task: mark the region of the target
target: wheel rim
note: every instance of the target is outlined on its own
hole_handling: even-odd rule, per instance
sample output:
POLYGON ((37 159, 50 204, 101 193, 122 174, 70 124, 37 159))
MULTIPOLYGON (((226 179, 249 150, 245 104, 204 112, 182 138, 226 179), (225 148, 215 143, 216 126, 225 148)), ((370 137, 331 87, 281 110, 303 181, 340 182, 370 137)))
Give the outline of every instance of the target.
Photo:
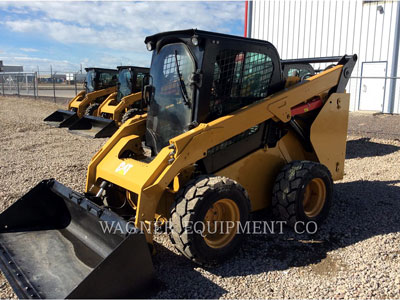
POLYGON ((326 187, 324 181, 320 178, 313 178, 307 185, 304 192, 303 202, 303 206, 304 212, 306 216, 311 218, 317 216, 321 211, 325 203, 326 199, 326 187))
POLYGON ((207 212, 204 219, 205 226, 204 239, 207 245, 212 248, 220 248, 224 247, 230 243, 236 235, 237 231, 238 222, 240 221, 240 214, 239 209, 237 205, 234 201, 230 199, 225 198, 219 200, 213 204, 211 208, 207 212), (228 221, 234 222, 233 224, 228 221))

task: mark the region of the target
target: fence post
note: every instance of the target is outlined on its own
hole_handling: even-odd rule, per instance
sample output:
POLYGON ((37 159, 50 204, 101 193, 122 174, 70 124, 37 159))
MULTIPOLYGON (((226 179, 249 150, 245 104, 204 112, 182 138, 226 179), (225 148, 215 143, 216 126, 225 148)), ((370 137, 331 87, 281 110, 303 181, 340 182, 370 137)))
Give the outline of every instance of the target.
POLYGON ((28 74, 25 74, 25 77, 26 91, 29 96, 29 92, 28 79, 28 74))
POLYGON ((53 82, 53 89, 54 101, 56 104, 56 97, 55 82, 55 76, 54 75, 52 76, 53 82))
POLYGON ((37 72, 35 72, 35 76, 36 92, 36 96, 39 97, 38 93, 39 89, 39 73, 37 72))
POLYGON ((4 97, 5 95, 4 80, 4 75, 2 75, 2 91, 4 97))
POLYGON ((75 73, 74 74, 74 81, 75 91, 75 95, 77 95, 77 84, 76 79, 77 77, 75 73))
POLYGON ((19 81, 19 77, 17 73, 16 77, 17 85, 17 92, 18 98, 20 96, 20 92, 19 81))
POLYGON ((37 72, 33 73, 32 84, 33 82, 33 94, 35 99, 37 98, 36 95, 36 81, 35 83, 36 79, 36 73, 37 72))

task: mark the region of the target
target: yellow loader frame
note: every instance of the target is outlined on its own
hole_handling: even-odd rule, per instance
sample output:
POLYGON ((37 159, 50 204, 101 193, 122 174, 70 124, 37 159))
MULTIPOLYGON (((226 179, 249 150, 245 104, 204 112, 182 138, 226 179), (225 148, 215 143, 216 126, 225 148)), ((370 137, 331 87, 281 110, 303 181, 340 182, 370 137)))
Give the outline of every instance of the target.
POLYGON ((68 110, 70 110, 75 109, 78 117, 81 118, 84 116, 86 108, 96 100, 97 98, 109 95, 110 94, 116 92, 117 88, 117 86, 113 86, 108 88, 88 93, 84 91, 79 92, 69 103, 68 106, 68 110))
MULTIPOLYGON (((170 140, 170 145, 163 148, 153 160, 149 163, 121 157, 125 150, 130 150, 137 154, 141 153, 141 138, 146 132, 146 114, 136 116, 124 123, 91 160, 87 171, 86 193, 95 194, 99 191, 101 182, 105 180, 126 190, 128 199, 132 199, 136 195, 137 202, 130 201, 136 208, 135 226, 142 229, 144 224, 152 224, 154 220, 167 220, 169 216, 169 209, 175 194, 189 179, 194 169, 193 165, 207 155, 207 150, 269 119, 286 123, 291 120, 291 108, 318 95, 323 101, 323 106, 311 126, 310 137, 314 152, 306 152, 303 145, 291 130, 272 148, 266 147, 250 154, 219 171, 214 175, 222 175, 238 181, 248 192, 253 211, 268 207, 271 201, 272 187, 275 178, 281 167, 290 161, 303 159, 319 162, 327 167, 331 173, 334 181, 343 178, 349 106, 349 94, 345 93, 328 94, 330 89, 338 84, 344 66, 338 65, 323 72, 232 113, 205 124, 203 123, 193 129, 170 140)), ((152 232, 146 232, 146 240, 152 244, 152 232)))
POLYGON ((123 123, 121 121, 123 116, 127 109, 135 103, 142 100, 142 93, 140 92, 131 94, 124 97, 118 103, 117 98, 117 92, 114 92, 108 96, 106 100, 102 103, 100 105, 96 112, 95 116, 101 117, 103 113, 109 114, 114 122, 119 126, 123 123))

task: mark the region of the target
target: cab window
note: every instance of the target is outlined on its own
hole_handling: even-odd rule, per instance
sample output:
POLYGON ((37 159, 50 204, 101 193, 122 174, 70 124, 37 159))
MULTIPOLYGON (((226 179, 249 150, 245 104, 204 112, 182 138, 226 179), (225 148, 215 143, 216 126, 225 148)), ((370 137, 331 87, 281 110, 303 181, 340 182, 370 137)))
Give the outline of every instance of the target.
POLYGON ((100 88, 105 88, 109 87, 114 86, 116 85, 118 80, 117 78, 117 74, 115 73, 101 72, 99 76, 99 84, 100 88))
POLYGON ((223 49, 217 56, 215 61, 210 103, 210 118, 214 119, 218 117, 234 111, 242 107, 252 103, 267 96, 269 86, 273 72, 273 64, 271 59, 267 54, 261 53, 239 51, 230 49, 223 49))
POLYGON ((134 89, 134 92, 140 92, 142 90, 143 84, 143 80, 146 74, 141 72, 138 72, 137 74, 136 81, 134 89))

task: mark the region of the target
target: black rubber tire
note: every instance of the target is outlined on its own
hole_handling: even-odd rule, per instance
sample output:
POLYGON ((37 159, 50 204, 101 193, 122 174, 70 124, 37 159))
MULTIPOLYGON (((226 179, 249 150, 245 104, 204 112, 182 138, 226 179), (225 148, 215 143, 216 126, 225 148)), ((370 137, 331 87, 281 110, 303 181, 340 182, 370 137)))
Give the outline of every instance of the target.
POLYGON ((236 252, 240 246, 243 240, 244 234, 236 234, 230 242, 225 246, 221 248, 213 248, 207 245, 203 237, 198 233, 193 232, 187 224, 194 224, 199 221, 203 221, 208 210, 214 203, 220 199, 227 198, 233 200, 239 209, 240 217, 240 222, 243 228, 249 219, 250 209, 250 202, 247 193, 243 187, 236 182, 225 177, 203 175, 191 181, 183 188, 178 193, 171 210, 170 231, 169 230, 170 239, 178 251, 188 258, 196 263, 209 266, 220 263, 236 252))
POLYGON ((121 122, 122 124, 126 122, 129 119, 135 116, 136 115, 140 114, 140 110, 136 108, 132 108, 127 111, 126 111, 122 117, 121 122))
POLYGON ((100 104, 96 103, 94 103, 90 105, 86 108, 85 112, 85 116, 86 115, 92 116, 97 109, 99 108, 100 104))
POLYGON ((274 216, 280 220, 286 221, 288 225, 293 227, 298 221, 308 222, 309 221, 313 221, 320 225, 327 217, 331 206, 333 191, 333 183, 330 171, 323 165, 319 163, 308 161, 292 161, 283 167, 277 177, 273 188, 272 203, 272 211, 274 216), (303 201, 305 189, 307 185, 313 178, 321 178, 325 185, 326 193, 325 202, 321 210, 316 216, 310 217, 306 215, 303 206, 303 201))

